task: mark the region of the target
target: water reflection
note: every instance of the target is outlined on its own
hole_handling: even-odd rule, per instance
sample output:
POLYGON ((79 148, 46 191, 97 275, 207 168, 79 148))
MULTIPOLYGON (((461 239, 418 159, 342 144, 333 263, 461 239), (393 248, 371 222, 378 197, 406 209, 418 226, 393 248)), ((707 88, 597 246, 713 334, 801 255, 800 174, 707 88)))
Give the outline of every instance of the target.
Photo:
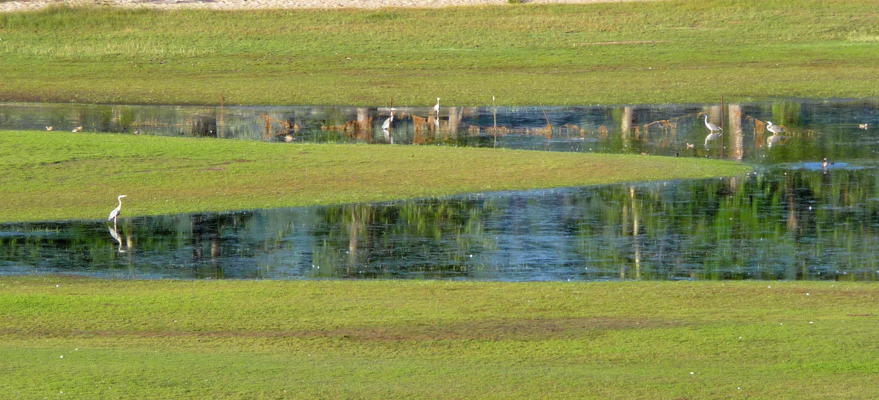
POLYGON ((749 104, 594 107, 381 108, 320 107, 184 107, 0 104, 0 129, 52 129, 61 134, 74 130, 182 136, 201 136, 286 142, 338 142, 489 146, 528 149, 727 158, 761 165, 760 173, 737 178, 477 195, 387 203, 120 219, 113 227, 105 221, 48 222, 0 225, 0 274, 63 273, 136 278, 241 278, 245 279, 412 278, 493 280, 698 279, 821 279, 876 280, 879 270, 875 246, 879 240, 879 175, 875 156, 879 148, 879 100, 822 102, 779 101, 749 104))
POLYGON ((229 106, 209 107, 6 103, 0 104, 0 129, 43 129, 51 125, 60 135, 71 130, 176 136, 213 137, 284 142, 320 142, 385 143, 426 145, 433 144, 566 151, 716 157, 760 163, 769 163, 871 156, 877 149, 877 130, 870 128, 879 122, 879 100, 821 101, 780 100, 745 104, 593 107, 419 107, 385 107, 229 106), (837 143, 859 139, 858 147, 837 143), (774 126, 784 128, 782 133, 771 132, 774 126), (781 147, 790 148, 781 152, 770 151, 781 147))
POLYGON ((526 281, 620 279, 805 279, 876 280, 879 275, 879 197, 875 169, 836 164, 825 171, 820 163, 798 163, 777 170, 735 178, 479 195, 375 204, 357 204, 230 213, 180 215, 120 220, 118 232, 100 222, 30 223, 1 226, 0 245, 3 272, 22 274, 56 272, 117 277, 136 277, 286 279, 323 278, 421 278, 526 281))

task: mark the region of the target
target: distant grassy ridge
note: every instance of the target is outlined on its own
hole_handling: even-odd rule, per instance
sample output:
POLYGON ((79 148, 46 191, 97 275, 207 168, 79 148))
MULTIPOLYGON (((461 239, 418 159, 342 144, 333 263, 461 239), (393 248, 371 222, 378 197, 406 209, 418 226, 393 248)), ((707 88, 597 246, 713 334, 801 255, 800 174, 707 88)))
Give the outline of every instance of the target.
POLYGON ((622 182, 729 176, 745 173, 751 167, 733 162, 703 159, 546 152, 424 146, 316 145, 271 143, 214 139, 193 139, 122 135, 35 131, 3 131, 0 137, 0 221, 9 221, 104 218, 115 205, 117 195, 126 194, 123 216, 185 212, 267 208, 388 200, 478 192, 578 186, 622 182))
POLYGON ((499 399, 538 398, 662 398, 873 399, 879 379, 876 303, 879 299, 879 285, 835 282, 670 282, 530 283, 407 281, 111 281, 58 276, 14 277, 0 277, 0 390, 8 398, 394 398, 495 398, 499 399))
POLYGON ((766 97, 879 97, 879 78, 875 66, 879 34, 879 18, 874 0, 684 0, 573 5, 516 5, 430 9, 217 11, 193 10, 167 12, 97 7, 0 14, 0 100, 23 100, 125 103, 218 104, 223 95, 230 104, 275 104, 430 105, 439 96, 446 105, 486 105, 494 95, 500 105, 556 105, 692 102, 742 101, 766 97))

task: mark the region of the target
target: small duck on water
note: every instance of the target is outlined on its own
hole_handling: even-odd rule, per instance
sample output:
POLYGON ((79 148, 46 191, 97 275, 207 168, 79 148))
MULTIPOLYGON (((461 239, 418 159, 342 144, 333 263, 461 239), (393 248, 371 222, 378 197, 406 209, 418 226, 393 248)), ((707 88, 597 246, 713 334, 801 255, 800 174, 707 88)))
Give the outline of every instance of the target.
POLYGON ((823 158, 822 165, 822 166, 825 170, 828 166, 835 164, 833 162, 829 162, 827 158, 823 158))

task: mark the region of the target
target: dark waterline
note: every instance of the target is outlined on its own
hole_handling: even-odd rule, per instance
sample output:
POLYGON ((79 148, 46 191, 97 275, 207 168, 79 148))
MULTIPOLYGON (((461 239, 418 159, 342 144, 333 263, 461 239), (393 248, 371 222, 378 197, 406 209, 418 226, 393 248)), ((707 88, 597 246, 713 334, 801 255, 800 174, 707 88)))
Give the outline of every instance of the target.
MULTIPOLYGON (((122 219, 117 233, 103 221, 10 224, 0 226, 0 274, 68 273, 106 277, 155 278, 320 279, 330 278, 443 279, 527 281, 625 279, 801 279, 876 280, 879 270, 876 252, 879 228, 876 153, 879 148, 879 102, 862 100, 843 102, 784 102, 723 106, 725 134, 705 147, 704 114, 719 126, 720 106, 592 107, 498 109, 498 126, 507 129, 502 136, 494 127, 494 108, 462 109, 457 129, 446 131, 452 110, 442 111, 440 129, 417 128, 411 118, 391 131, 395 143, 432 143, 593 152, 657 154, 738 159, 760 165, 759 172, 746 177, 489 194, 384 203, 122 219), (771 120, 788 130, 775 142, 763 122, 771 120), (826 157, 834 163, 825 166, 819 161, 826 157)), ((293 141, 362 141, 384 144, 378 109, 372 118, 372 137, 326 129, 327 116, 336 113, 335 123, 357 115, 357 109, 331 108, 242 108, 229 114, 256 113, 257 140, 283 141, 286 135, 263 137, 266 112, 275 109, 276 115, 291 111, 299 128, 293 141)), ((56 121, 72 112, 64 104, 40 114, 25 105, 0 105, 0 129, 9 129, 10 121, 34 120, 38 114, 56 121)), ((114 115, 129 115, 128 121, 145 121, 142 111, 127 114, 123 106, 83 106, 102 110, 110 122, 114 115)), ((425 114, 431 110, 408 109, 408 113, 425 114)))

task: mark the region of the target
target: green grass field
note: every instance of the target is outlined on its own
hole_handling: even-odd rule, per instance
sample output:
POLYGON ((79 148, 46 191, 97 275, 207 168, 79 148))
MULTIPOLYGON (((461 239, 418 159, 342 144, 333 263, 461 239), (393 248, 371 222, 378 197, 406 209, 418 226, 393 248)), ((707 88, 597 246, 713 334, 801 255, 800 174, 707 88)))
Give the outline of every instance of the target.
POLYGON ((694 102, 742 101, 769 97, 869 97, 879 95, 879 78, 875 66, 879 34, 879 17, 874 0, 709 0, 606 3, 587 5, 515 5, 437 9, 210 11, 193 10, 169 12, 104 8, 59 8, 38 12, 0 14, 0 77, 0 100, 23 100, 119 103, 178 103, 219 104, 223 95, 232 104, 276 104, 430 105, 440 96, 447 105, 487 105, 495 95, 498 105, 559 105, 694 102))
POLYGON ((7 398, 493 398, 657 398, 872 399, 879 381, 876 306, 879 296, 876 285, 832 282, 730 282, 464 283, 428 281, 310 281, 114 281, 50 276, 0 278, 0 389, 7 398))
POLYGON ((194 139, 36 131, 24 132, 7 131, 0 134, 0 165, 5 172, 0 178, 0 221, 13 221, 106 218, 120 194, 128 195, 123 210, 124 216, 165 214, 183 212, 233 210, 376 201, 481 192, 579 186, 623 182, 741 175, 750 170, 750 166, 728 161, 663 157, 610 155, 424 146, 316 145, 285 144, 215 139, 194 139))
MULTIPOLYGON (((113 281, 60 276, 1 276, 0 289, 0 398, 437 398, 571 398, 873 399, 879 386, 876 304, 879 294, 876 284, 825 282, 656 282, 526 283, 411 281, 113 281)), ((615 3, 588 5, 514 5, 478 8, 213 12, 57 8, 41 12, 0 14, 0 100, 177 104, 231 104, 431 105, 440 96, 446 105, 486 105, 495 95, 498 105, 714 102, 771 97, 878 97, 879 14, 875 1, 710 0, 615 3)), ((1 132, 0 141, 0 222, 105 217, 119 194, 127 194, 124 216, 385 200, 473 192, 742 174, 749 166, 713 160, 404 146, 306 145, 50 132, 1 132)))

